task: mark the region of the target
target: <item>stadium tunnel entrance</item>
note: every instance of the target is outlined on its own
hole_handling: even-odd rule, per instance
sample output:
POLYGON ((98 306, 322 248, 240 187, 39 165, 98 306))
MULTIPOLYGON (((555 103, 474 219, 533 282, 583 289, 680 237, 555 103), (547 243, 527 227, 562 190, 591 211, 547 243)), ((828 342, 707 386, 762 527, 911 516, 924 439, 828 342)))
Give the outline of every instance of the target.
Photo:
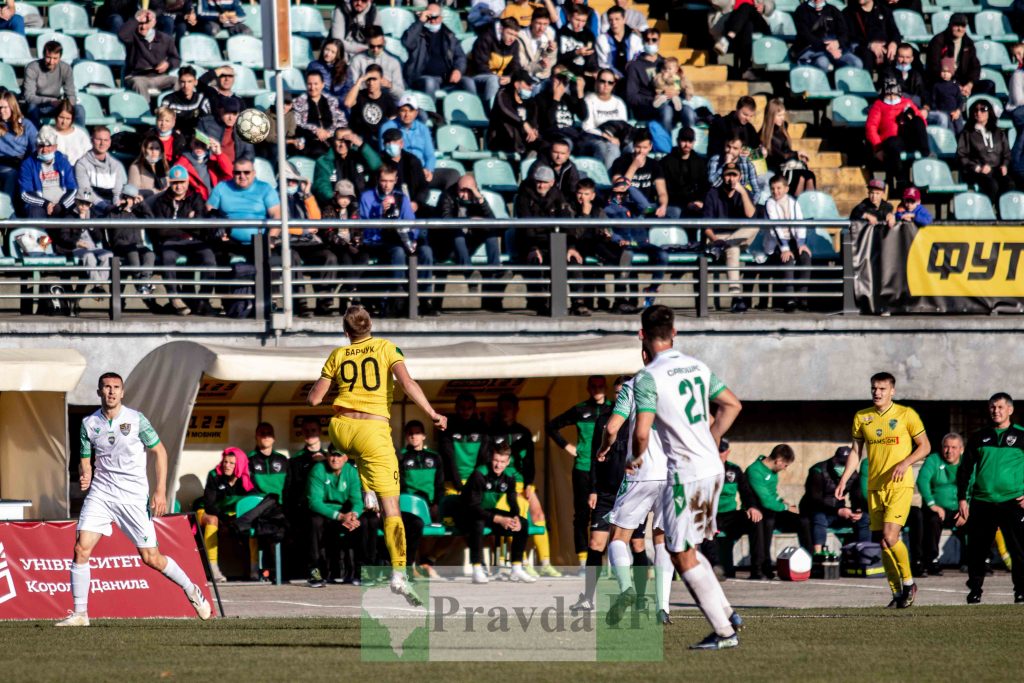
MULTIPOLYGON (((222 449, 231 446, 252 450, 256 425, 263 420, 275 426, 277 450, 291 455, 303 446, 300 430, 303 419, 312 414, 321 420, 323 440, 328 442, 327 425, 333 412, 329 404, 311 409, 305 398, 333 347, 285 348, 249 348, 175 341, 148 354, 126 379, 126 402, 147 415, 162 438, 169 454, 168 491, 185 512, 202 493, 208 471, 217 464, 222 449)), ((554 562, 576 563, 572 540, 572 458, 543 434, 546 422, 586 397, 586 378, 595 374, 608 376, 609 385, 616 375, 633 373, 641 367, 639 340, 632 336, 565 342, 502 344, 475 342, 403 348, 409 369, 439 412, 453 413, 456 396, 466 390, 477 396, 479 412, 488 423, 495 414, 498 395, 510 391, 520 399, 519 421, 532 430, 536 446, 537 490, 548 517, 554 562)), ((436 449, 437 437, 429 427, 430 421, 396 386, 392 416, 392 434, 400 450, 403 424, 417 418, 428 425, 428 445, 436 449)))

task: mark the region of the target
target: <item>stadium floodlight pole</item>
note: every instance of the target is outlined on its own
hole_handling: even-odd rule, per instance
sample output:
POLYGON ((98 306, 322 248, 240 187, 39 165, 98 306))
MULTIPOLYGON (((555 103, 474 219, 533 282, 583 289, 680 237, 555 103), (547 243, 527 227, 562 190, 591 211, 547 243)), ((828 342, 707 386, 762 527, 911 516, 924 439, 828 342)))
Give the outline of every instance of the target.
POLYGON ((278 186, 280 202, 280 213, 283 311, 279 317, 271 313, 273 329, 289 329, 292 324, 292 274, 288 225, 289 217, 288 207, 286 141, 283 72, 292 62, 289 0, 271 0, 260 3, 261 11, 263 43, 264 74, 270 73, 275 80, 275 101, 278 168, 278 186))

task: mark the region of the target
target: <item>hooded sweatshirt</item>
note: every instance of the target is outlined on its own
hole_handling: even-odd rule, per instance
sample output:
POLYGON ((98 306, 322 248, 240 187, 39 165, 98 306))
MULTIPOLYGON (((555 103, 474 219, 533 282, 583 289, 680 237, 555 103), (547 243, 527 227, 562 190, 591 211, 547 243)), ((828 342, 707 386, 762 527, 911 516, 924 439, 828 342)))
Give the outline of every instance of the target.
POLYGON ((75 165, 75 175, 80 193, 92 192, 92 200, 94 204, 101 200, 105 200, 117 203, 120 199, 122 189, 127 180, 127 174, 122 164, 108 152, 103 160, 98 160, 92 150, 83 156, 75 165))

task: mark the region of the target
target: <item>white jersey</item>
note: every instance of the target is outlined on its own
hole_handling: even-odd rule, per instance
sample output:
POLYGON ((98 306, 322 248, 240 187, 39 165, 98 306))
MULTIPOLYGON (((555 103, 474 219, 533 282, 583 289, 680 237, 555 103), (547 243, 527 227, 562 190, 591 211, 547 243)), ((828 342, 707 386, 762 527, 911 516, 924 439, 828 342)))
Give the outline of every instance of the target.
POLYGON ((95 465, 89 495, 96 495, 115 502, 147 502, 150 490, 147 474, 147 449, 159 445, 160 439, 147 418, 142 414, 123 405, 117 416, 109 421, 100 410, 83 419, 81 429, 81 457, 86 458, 95 455, 95 465))
MULTIPOLYGON (((667 460, 661 442, 653 433, 648 442, 648 447, 643 456, 641 466, 633 473, 625 472, 624 481, 665 481, 667 477, 667 460)), ((634 386, 635 379, 631 379, 624 383, 618 394, 613 413, 627 420, 630 435, 632 435, 636 421, 636 406, 634 386)), ((626 462, 627 468, 634 458, 632 451, 632 438, 628 438, 627 443, 627 451, 626 462)))
POLYGON ((724 470, 715 440, 711 433, 708 418, 710 401, 726 389, 725 384, 715 376, 703 362, 670 348, 662 352, 634 377, 634 392, 637 412, 655 412, 653 435, 657 435, 667 459, 669 477, 682 483, 689 483, 723 474, 724 470))

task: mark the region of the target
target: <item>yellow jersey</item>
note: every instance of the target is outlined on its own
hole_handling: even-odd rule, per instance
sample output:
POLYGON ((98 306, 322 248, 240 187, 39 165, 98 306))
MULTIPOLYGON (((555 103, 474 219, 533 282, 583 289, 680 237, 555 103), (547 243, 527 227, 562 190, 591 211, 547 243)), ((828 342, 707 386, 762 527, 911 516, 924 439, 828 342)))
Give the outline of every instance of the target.
POLYGON ((911 408, 893 403, 885 412, 879 413, 875 407, 866 408, 856 413, 853 424, 852 436, 854 441, 863 441, 868 462, 868 490, 882 490, 892 488, 914 488, 914 479, 912 470, 908 470, 900 482, 891 482, 892 470, 897 464, 911 454, 914 448, 913 439, 925 431, 922 421, 916 412, 911 408))
POLYGON ((395 364, 404 361, 404 355, 396 345, 388 340, 370 337, 334 350, 323 366, 321 377, 332 381, 338 388, 339 393, 332 405, 383 417, 389 418, 394 392, 394 379, 391 371, 395 364))

